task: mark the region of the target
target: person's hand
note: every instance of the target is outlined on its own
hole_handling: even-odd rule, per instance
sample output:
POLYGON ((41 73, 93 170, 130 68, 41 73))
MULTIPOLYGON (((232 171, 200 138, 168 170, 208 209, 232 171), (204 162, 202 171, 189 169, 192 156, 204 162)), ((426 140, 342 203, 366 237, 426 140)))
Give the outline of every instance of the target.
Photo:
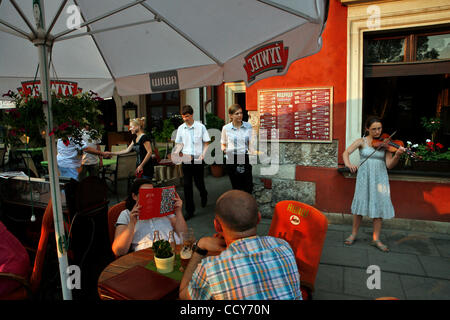
POLYGON ((406 152, 406 148, 404 147, 400 147, 400 149, 399 147, 395 153, 396 154, 398 154, 400 156, 404 153, 406 152))
POLYGON ((131 209, 130 216, 130 223, 134 224, 135 225, 139 218, 139 216, 141 205, 138 204, 140 203, 136 203, 132 210, 131 209))
POLYGON ((173 198, 174 202, 174 207, 175 211, 180 210, 181 212, 183 202, 177 192, 175 192, 175 197, 173 198))
POLYGON ((214 252, 221 252, 225 250, 226 249, 226 245, 225 241, 223 237, 219 235, 219 236, 216 235, 212 237, 203 237, 199 240, 197 245, 202 249, 203 249, 214 252))
POLYGON ((400 157, 406 150, 406 148, 400 146, 395 153, 395 156, 400 157))
POLYGON ((136 169, 135 174, 136 172, 136 176, 139 176, 142 171, 143 173, 143 169, 142 165, 139 165, 136 169))
POLYGON ((111 152, 102 152, 102 154, 101 154, 103 158, 108 159, 110 159, 112 156, 111 152))
POLYGON ((358 166, 352 165, 352 164, 346 167, 350 168, 349 169, 351 173, 355 173, 358 169, 358 166))

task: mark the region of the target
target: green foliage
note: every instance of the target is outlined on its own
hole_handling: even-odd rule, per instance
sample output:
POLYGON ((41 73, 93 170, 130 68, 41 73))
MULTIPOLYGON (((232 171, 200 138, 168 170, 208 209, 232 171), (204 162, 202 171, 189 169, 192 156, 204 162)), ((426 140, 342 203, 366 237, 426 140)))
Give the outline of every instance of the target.
POLYGON ((167 142, 171 139, 173 131, 177 129, 183 122, 182 117, 179 115, 174 115, 164 120, 162 130, 158 130, 155 126, 152 130, 152 134, 157 142, 167 142))
POLYGON ((429 141, 425 144, 424 144, 417 146, 415 153, 425 161, 431 161, 450 160, 450 149, 444 149, 443 145, 439 143, 434 143, 430 141, 429 141))
POLYGON ((424 127, 426 131, 432 133, 432 134, 436 132, 440 129, 441 125, 440 119, 438 118, 430 118, 422 117, 421 119, 421 123, 423 127, 424 127))
MULTIPOLYGON (((82 140, 82 134, 81 129, 86 126, 90 127, 91 138, 96 139, 100 137, 103 132, 103 125, 99 117, 102 113, 98 108, 99 101, 103 100, 95 93, 91 91, 87 93, 79 93, 75 95, 63 96, 52 94, 52 113, 53 123, 51 132, 49 134, 67 141, 70 136, 73 138, 74 142, 80 144, 82 140)), ((42 100, 41 96, 35 97, 9 91, 5 96, 12 98, 17 108, 2 110, 0 118, 0 124, 3 128, 4 138, 5 142, 14 145, 20 145, 24 143, 23 139, 24 135, 31 137, 29 142, 40 141, 39 145, 43 145, 43 136, 46 130, 46 121, 44 113, 44 107, 48 102, 42 100)))
POLYGON ((160 258, 168 258, 172 256, 173 254, 172 248, 169 241, 165 240, 159 240, 153 242, 152 250, 153 250, 155 257, 160 258))
POLYGON ((214 129, 222 130, 222 128, 225 124, 225 121, 219 117, 211 113, 206 113, 206 128, 209 129, 216 128, 214 129))

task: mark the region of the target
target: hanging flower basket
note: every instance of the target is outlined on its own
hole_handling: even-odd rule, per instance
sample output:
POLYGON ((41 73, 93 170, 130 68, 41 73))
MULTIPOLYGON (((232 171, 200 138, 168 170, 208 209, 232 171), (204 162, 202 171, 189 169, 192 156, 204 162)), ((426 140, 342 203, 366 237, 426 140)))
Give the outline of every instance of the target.
MULTIPOLYGON (((82 134, 81 129, 88 125, 91 129, 90 133, 92 139, 100 138, 103 128, 103 121, 99 118, 102 114, 98 107, 100 99, 96 93, 90 91, 85 93, 80 92, 74 95, 67 95, 67 96, 52 94, 52 113, 53 123, 51 126, 52 130, 48 133, 50 136, 54 135, 57 139, 61 138, 65 144, 69 143, 68 137, 72 137, 75 143, 81 144, 82 138, 82 134)), ((15 104, 15 108, 2 110, 0 113, 0 130, 5 142, 13 146, 19 146, 26 143, 32 146, 41 146, 45 144, 44 140, 46 132, 46 121, 44 113, 44 107, 48 102, 42 100, 41 96, 35 96, 22 92, 16 93, 10 90, 2 97, 9 97, 15 104)))

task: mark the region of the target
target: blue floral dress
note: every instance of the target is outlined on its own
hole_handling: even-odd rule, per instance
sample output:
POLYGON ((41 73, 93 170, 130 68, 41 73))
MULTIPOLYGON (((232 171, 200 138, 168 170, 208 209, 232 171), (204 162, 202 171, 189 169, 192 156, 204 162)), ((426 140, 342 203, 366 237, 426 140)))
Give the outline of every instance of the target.
MULTIPOLYGON (((359 167, 357 174, 354 196, 351 208, 352 214, 367 216, 371 218, 377 218, 390 219, 395 216, 394 209, 391 201, 389 181, 385 159, 385 150, 380 150, 375 152, 372 156, 359 167)), ((368 145, 364 136, 364 142, 363 147, 359 149, 361 162, 368 158, 375 149, 368 145)))

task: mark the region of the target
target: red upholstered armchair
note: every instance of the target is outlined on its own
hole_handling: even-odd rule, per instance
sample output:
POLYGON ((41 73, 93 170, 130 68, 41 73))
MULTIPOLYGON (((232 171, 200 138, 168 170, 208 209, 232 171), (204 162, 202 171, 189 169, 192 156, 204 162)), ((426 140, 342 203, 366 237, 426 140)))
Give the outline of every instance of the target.
POLYGON ((55 236, 51 237, 54 233, 53 216, 53 212, 51 200, 50 200, 45 211, 42 221, 40 238, 32 272, 29 278, 26 278, 8 273, 0 273, 0 277, 11 279, 16 281, 21 284, 17 289, 12 292, 0 297, 0 300, 21 300, 33 298, 40 286, 42 278, 42 273, 49 239, 55 236))
POLYGON ((311 206, 297 201, 285 200, 277 203, 275 207, 271 225, 269 231, 269 235, 286 240, 290 245, 295 255, 298 268, 299 269, 303 299, 307 300, 312 299, 312 294, 320 261, 321 254, 325 239, 328 226, 328 222, 325 216, 317 209, 311 206))

